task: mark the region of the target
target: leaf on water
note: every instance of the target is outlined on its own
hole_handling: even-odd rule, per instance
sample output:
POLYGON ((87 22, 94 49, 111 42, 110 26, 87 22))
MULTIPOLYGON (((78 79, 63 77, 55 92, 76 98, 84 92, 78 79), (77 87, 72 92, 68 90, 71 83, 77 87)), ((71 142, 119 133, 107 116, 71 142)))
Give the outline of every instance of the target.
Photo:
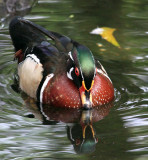
POLYGON ((120 46, 116 39, 115 38, 113 34, 116 29, 114 28, 104 27, 100 27, 102 28, 97 27, 97 28, 93 30, 89 33, 94 34, 100 35, 103 39, 104 39, 112 44, 117 47, 120 48, 120 46))

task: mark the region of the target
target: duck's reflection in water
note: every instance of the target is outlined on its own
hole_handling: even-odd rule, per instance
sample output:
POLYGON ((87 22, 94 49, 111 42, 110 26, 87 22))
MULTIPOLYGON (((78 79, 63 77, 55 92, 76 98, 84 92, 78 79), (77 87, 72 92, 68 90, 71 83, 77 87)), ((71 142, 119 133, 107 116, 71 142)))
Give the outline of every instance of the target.
POLYGON ((71 142, 73 144, 74 148, 77 153, 89 153, 94 151, 95 149, 96 143, 97 145, 98 140, 96 136, 95 131, 92 124, 92 115, 93 117, 92 111, 94 110, 85 110, 81 112, 81 115, 79 121, 76 123, 71 124, 73 125, 68 125, 67 128, 67 134, 68 138, 71 142))
MULTIPOLYGON (((22 94, 22 98, 24 99, 25 105, 28 109, 33 115, 32 116, 36 118, 42 121, 44 123, 42 124, 50 125, 54 125, 59 122, 63 122, 66 123, 67 129, 67 136, 73 146, 75 151, 80 154, 86 153, 90 153, 95 151, 95 148, 98 141, 95 130, 93 126, 93 123, 99 121, 108 115, 110 109, 113 105, 112 104, 96 107, 90 110, 75 109, 57 108, 45 105, 38 103, 35 102, 35 100, 29 97, 24 94, 22 94)), ((28 117, 30 117, 31 115, 29 113, 28 117)))

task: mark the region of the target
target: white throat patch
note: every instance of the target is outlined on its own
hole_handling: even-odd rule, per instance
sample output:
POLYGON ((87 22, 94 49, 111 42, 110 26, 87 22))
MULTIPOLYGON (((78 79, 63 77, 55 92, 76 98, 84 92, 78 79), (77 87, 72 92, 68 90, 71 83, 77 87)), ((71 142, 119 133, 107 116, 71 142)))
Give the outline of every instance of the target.
POLYGON ((67 72, 67 77, 72 80, 73 80, 73 79, 71 75, 71 73, 74 69, 74 67, 70 68, 69 72, 67 72))

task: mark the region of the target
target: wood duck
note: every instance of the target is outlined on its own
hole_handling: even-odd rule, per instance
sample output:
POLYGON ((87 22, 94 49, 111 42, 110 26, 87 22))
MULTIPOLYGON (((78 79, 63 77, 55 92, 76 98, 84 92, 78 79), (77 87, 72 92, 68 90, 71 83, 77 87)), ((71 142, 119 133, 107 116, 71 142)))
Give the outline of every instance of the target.
POLYGON ((19 86, 23 92, 27 93, 30 97, 34 98, 41 103, 50 105, 56 107, 81 108, 89 109, 93 107, 102 105, 108 103, 114 99, 114 90, 113 85, 104 68, 99 61, 94 59, 92 52, 85 46, 65 36, 55 32, 49 31, 42 27, 20 17, 15 17, 11 22, 9 28, 10 33, 16 53, 14 58, 18 60, 18 68, 19 86))

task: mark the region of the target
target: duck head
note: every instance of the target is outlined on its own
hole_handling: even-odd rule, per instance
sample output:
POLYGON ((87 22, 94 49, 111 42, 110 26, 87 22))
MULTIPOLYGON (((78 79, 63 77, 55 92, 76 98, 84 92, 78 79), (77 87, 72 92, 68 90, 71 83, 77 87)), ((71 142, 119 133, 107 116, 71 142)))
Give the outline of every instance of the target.
POLYGON ((73 81, 77 87, 79 91, 81 100, 82 106, 84 109, 88 109, 92 108, 92 95, 91 91, 94 83, 94 80, 96 73, 95 61, 91 51, 86 47, 82 45, 76 44, 73 48, 68 54, 69 56, 67 73, 67 77, 73 81))

